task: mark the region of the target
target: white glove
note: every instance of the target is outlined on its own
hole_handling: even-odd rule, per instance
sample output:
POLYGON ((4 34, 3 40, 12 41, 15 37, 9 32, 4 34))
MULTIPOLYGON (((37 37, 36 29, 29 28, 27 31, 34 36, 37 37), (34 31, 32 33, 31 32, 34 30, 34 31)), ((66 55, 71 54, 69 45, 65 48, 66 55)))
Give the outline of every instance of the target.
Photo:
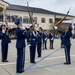
POLYGON ((59 28, 57 26, 53 26, 55 27, 53 28, 57 30, 59 28))
POLYGON ((35 29, 38 31, 38 28, 35 29))
POLYGON ((45 38, 45 42, 47 39, 48 38, 45 38))
POLYGON ((13 29, 12 25, 11 27, 10 25, 10 29, 13 29))
POLYGON ((5 33, 5 30, 2 30, 2 33, 5 33))
POLYGON ((55 38, 50 39, 53 40, 55 38))
POLYGON ((26 27, 27 29, 30 28, 28 24, 26 27))
POLYGON ((23 34, 24 36, 26 33, 26 31, 24 31, 23 34))
POLYGON ((20 28, 23 30, 25 30, 25 27, 20 28))
POLYGON ((28 44, 28 46, 31 46, 31 44, 28 44))

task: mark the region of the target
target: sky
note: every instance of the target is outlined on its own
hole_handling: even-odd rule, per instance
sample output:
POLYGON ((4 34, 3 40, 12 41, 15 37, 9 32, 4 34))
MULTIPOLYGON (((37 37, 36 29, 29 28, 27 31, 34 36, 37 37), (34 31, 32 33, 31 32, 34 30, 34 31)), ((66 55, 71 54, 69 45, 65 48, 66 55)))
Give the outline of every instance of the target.
MULTIPOLYGON (((75 16, 75 0, 5 0, 7 2, 11 4, 22 5, 23 6, 27 6, 27 1, 28 1, 30 7, 34 7, 41 8, 51 11, 61 13, 66 14, 70 7, 71 7, 71 9, 69 13, 69 15, 71 15, 75 16)), ((70 20, 68 21, 63 21, 66 22, 71 22, 69 23, 73 22, 70 20)), ((74 18, 74 22, 75 24, 75 20, 74 18)))
POLYGON ((75 0, 5 0, 6 1, 11 4, 21 5, 26 6, 27 6, 27 1, 29 2, 29 6, 34 7, 41 8, 52 11, 66 14, 70 7, 71 7, 71 9, 69 15, 74 15, 75 17, 75 0))

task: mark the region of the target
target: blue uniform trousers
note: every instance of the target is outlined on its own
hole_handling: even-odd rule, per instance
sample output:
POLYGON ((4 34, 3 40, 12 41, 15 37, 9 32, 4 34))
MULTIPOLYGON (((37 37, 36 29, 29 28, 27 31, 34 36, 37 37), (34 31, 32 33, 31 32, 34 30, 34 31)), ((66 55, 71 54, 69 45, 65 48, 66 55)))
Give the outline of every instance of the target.
POLYGON ((2 48, 1 46, 2 50, 1 48, 2 56, 2 60, 7 60, 8 52, 8 44, 1 44, 2 48))
POLYGON ((31 63, 35 62, 35 56, 36 50, 36 46, 30 46, 30 62, 33 62, 31 63))
POLYGON ((17 48, 17 63, 16 68, 17 70, 15 71, 20 72, 24 70, 25 57, 25 48, 17 48))
POLYGON ((39 43, 37 45, 37 49, 38 57, 41 57, 41 53, 42 49, 41 51, 42 45, 43 44, 39 43))
POLYGON ((71 62, 70 57, 70 45, 65 45, 65 51, 66 63, 70 63, 71 62))
POLYGON ((43 40, 43 49, 47 49, 47 40, 43 40))
POLYGON ((53 49, 53 42, 55 41, 51 40, 50 41, 50 49, 53 49))
POLYGON ((47 39, 45 42, 45 49, 47 49, 47 39))

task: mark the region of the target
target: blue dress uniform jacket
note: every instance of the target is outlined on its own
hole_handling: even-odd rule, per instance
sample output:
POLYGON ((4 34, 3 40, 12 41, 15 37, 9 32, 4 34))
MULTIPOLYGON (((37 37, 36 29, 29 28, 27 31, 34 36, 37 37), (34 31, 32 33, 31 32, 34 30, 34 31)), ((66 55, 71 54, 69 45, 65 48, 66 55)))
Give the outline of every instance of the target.
POLYGON ((37 41, 36 36, 36 32, 35 31, 31 31, 28 33, 27 40, 28 44, 30 44, 30 61, 31 63, 35 63, 35 59, 36 47, 36 42, 37 44, 36 39, 37 41))
POLYGON ((27 35, 25 34, 27 33, 23 31, 25 30, 22 30, 18 27, 16 30, 17 41, 16 44, 16 48, 22 48, 26 47, 25 42, 25 38, 27 35))
POLYGON ((9 37, 10 30, 5 30, 5 33, 2 33, 2 31, 0 31, 0 39, 2 39, 1 46, 2 57, 2 61, 6 61, 7 60, 8 50, 8 45, 11 41, 9 37), (8 34, 7 35, 7 33, 8 33, 8 34))
POLYGON ((53 39, 54 41, 54 36, 51 34, 49 34, 49 38, 50 40, 53 39))
POLYGON ((47 36, 44 32, 42 36, 43 42, 43 49, 47 49, 46 45, 47 43, 47 36))
POLYGON ((36 40, 37 42, 36 33, 34 30, 35 36, 34 35, 32 31, 30 31, 29 33, 28 31, 27 40, 28 44, 30 44, 32 46, 36 46, 36 40))
POLYGON ((61 41, 61 48, 64 48, 64 38, 62 34, 61 35, 60 37, 61 41))
POLYGON ((37 39, 37 43, 42 43, 42 35, 44 35, 40 32, 38 32, 37 39))
POLYGON ((50 49, 53 49, 53 45, 54 39, 54 35, 50 33, 49 35, 50 43, 50 49))
POLYGON ((61 43, 64 44, 64 38, 62 34, 60 38, 61 38, 61 43))
POLYGON ((43 40, 45 40, 47 36, 43 33, 43 37, 42 35, 43 40))
POLYGON ((26 31, 21 29, 22 28, 17 27, 16 32, 17 41, 16 42, 17 54, 17 61, 16 72, 19 73, 23 72, 24 71, 24 67, 25 57, 25 46, 26 48, 25 42, 25 38, 27 34, 26 35, 26 31))
POLYGON ((6 30, 5 33, 2 33, 2 31, 0 31, 0 38, 2 39, 2 43, 0 44, 7 44, 11 42, 10 38, 8 37, 10 36, 5 34, 8 32, 8 34, 11 32, 8 30, 6 30))
POLYGON ((58 29, 58 32, 62 34, 64 38, 64 45, 71 45, 70 39, 72 36, 72 32, 68 31, 65 31, 65 32, 58 29))
POLYGON ((37 37, 37 49, 38 57, 41 57, 41 55, 42 49, 41 51, 42 45, 42 33, 40 32, 38 32, 37 37))

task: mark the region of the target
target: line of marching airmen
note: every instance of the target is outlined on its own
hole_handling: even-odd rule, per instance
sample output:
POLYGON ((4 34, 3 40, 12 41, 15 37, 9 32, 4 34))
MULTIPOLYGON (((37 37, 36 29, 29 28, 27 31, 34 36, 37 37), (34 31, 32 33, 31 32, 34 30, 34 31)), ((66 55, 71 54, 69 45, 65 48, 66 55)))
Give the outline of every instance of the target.
MULTIPOLYGON (((38 57, 41 57, 42 49, 42 39, 43 41, 43 49, 47 49, 46 45, 47 41, 47 37, 44 30, 44 33, 43 30, 40 26, 39 29, 40 30, 36 31, 34 26, 32 26, 34 25, 30 26, 30 30, 28 32, 28 29, 23 27, 21 22, 19 18, 18 17, 15 21, 15 25, 17 25, 16 31, 15 31, 17 39, 16 37, 17 42, 16 40, 17 57, 16 70, 17 73, 21 73, 24 72, 25 55, 25 50, 26 46, 25 42, 25 38, 27 38, 27 44, 29 45, 30 51, 30 63, 36 63, 35 60, 36 47, 37 45, 37 49, 38 57)), ((10 27, 8 25, 6 18, 5 19, 6 25, 4 24, 1 25, 1 29, 2 29, 0 32, 0 38, 2 39, 1 46, 2 60, 2 62, 8 62, 7 58, 8 52, 8 45, 11 41, 10 40, 9 35, 11 31, 10 27)), ((67 41, 63 44, 65 45, 65 49, 66 63, 64 64, 71 64, 70 57, 70 45, 71 47, 70 39, 72 35, 72 34, 71 30, 72 32, 72 28, 73 27, 69 26, 68 30, 64 32, 60 30, 59 30, 57 26, 54 26, 54 29, 58 31, 60 33, 61 33, 64 39, 64 41, 67 41)), ((53 49, 53 44, 54 38, 52 33, 51 31, 49 35, 50 41, 50 49, 53 49)))
MULTIPOLYGON (((27 27, 26 29, 23 27, 21 22, 19 18, 17 18, 15 22, 15 23, 17 26, 15 33, 16 33, 17 40, 16 44, 17 52, 17 63, 16 72, 19 73, 23 72, 24 70, 25 55, 25 49, 26 45, 25 42, 25 38, 27 38, 27 44, 31 46, 29 46, 30 48, 30 61, 31 63, 35 63, 35 57, 36 47, 37 45, 37 49, 38 57, 41 57, 41 54, 42 50, 41 50, 42 48, 42 38, 44 43, 45 43, 45 46, 44 45, 43 48, 45 47, 46 50, 47 49, 46 44, 47 38, 46 34, 44 34, 43 30, 40 26, 39 29, 36 33, 35 27, 34 29, 34 26, 30 26, 30 31, 27 31, 27 27)), ((1 25, 0 38, 2 39, 1 46, 2 60, 2 62, 8 62, 7 58, 8 54, 8 46, 10 42, 11 44, 11 41, 9 35, 12 31, 10 27, 9 28, 8 23, 6 17, 5 18, 6 25, 4 24, 1 25)))

